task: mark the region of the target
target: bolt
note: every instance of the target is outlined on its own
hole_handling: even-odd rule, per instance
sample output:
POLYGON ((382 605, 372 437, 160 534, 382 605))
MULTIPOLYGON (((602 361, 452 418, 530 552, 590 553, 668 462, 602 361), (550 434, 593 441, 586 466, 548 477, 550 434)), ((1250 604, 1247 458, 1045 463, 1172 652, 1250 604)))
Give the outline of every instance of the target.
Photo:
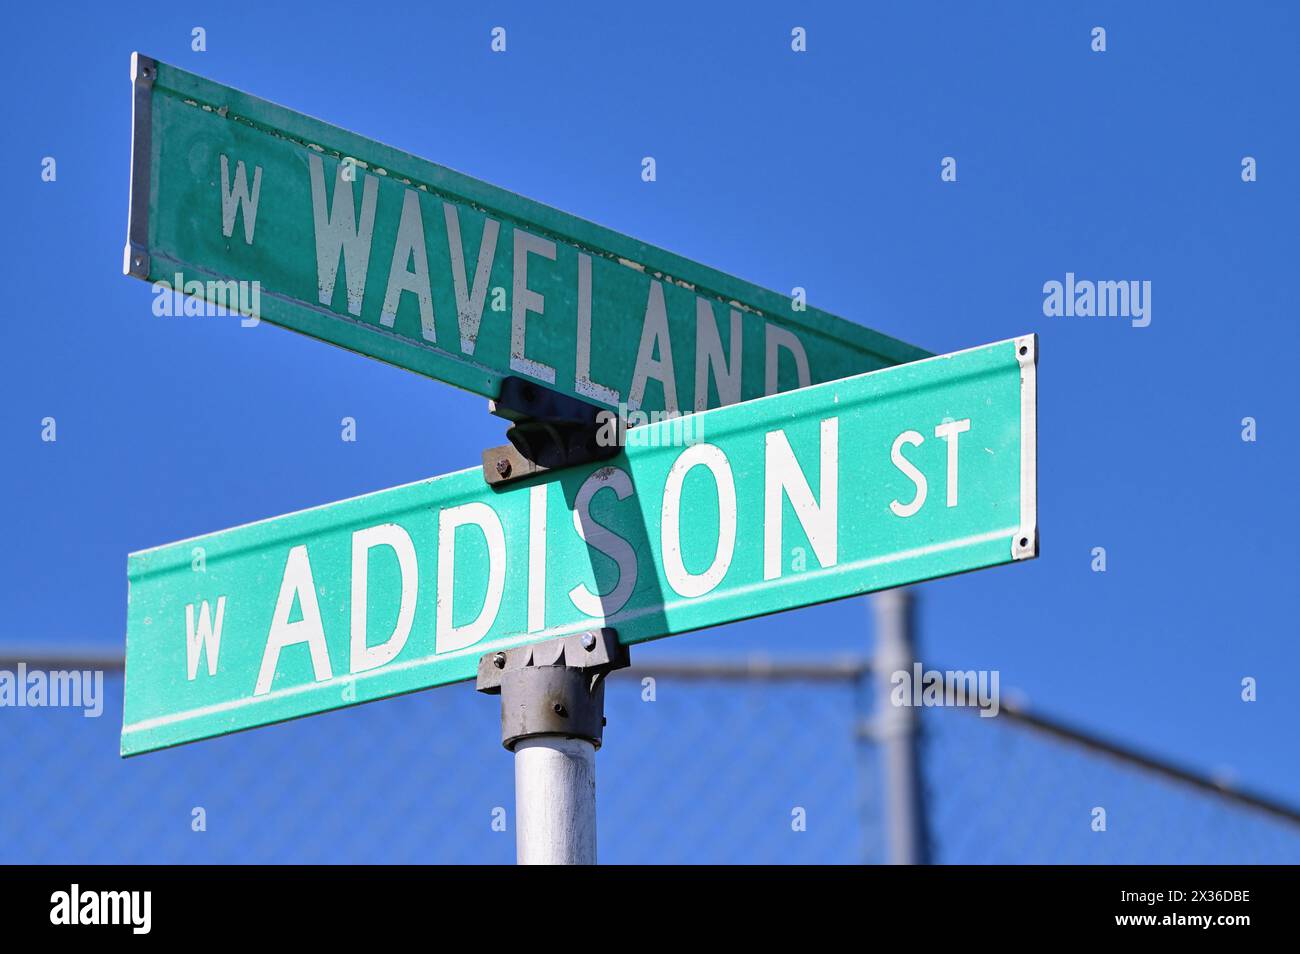
POLYGON ((597 641, 595 635, 589 632, 582 635, 581 642, 583 648, 588 652, 594 651, 597 641))
POLYGON ((503 669, 506 662, 506 654, 503 652, 497 652, 493 658, 493 663, 496 668, 503 669))
POLYGON ((553 704, 553 711, 561 717, 566 718, 567 716, 567 711, 562 703, 557 702, 553 704))
POLYGON ((501 458, 497 462, 495 466, 496 471, 500 477, 507 477, 510 475, 512 468, 509 460, 505 458, 501 458))

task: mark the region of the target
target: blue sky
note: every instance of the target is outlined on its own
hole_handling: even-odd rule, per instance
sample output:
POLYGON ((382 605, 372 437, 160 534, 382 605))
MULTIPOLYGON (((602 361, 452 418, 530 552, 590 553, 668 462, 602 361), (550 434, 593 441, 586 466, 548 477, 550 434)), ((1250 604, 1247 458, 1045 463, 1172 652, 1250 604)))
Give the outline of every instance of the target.
MULTIPOLYGON (((801 5, 662 4, 621 10, 606 4, 385 5, 173 4, 130 18, 108 8, 25 5, 11 12, 4 75, 5 179, 6 347, 0 348, 4 613, 0 645, 122 647, 127 552, 473 465, 504 430, 479 398, 272 327, 153 317, 149 287, 123 277, 130 128, 129 53, 144 53, 407 150, 782 292, 803 285, 816 306, 940 353, 1031 332, 1039 333, 1040 560, 922 585, 925 657, 948 668, 992 668, 1043 711, 1298 802, 1300 762, 1294 757, 1297 551, 1294 270, 1300 199, 1295 184, 1298 12, 1284 4, 997 4, 801 5), (1152 282, 1152 323, 1044 316, 1042 285, 1066 276, 1152 282), (508 53, 490 53, 489 30, 507 27, 508 53), (791 27, 807 28, 808 52, 790 51, 791 27), (343 416, 357 419, 357 443, 338 439, 343 416), (41 157, 57 158, 57 182, 41 182, 41 157), (1245 676, 1259 679, 1258 702, 1240 701, 1245 676), (190 51, 191 27, 207 29, 207 52, 190 51), (957 182, 940 181, 942 157, 957 158, 957 182), (40 441, 43 417, 57 418, 58 442, 40 441), (641 181, 641 157, 656 157, 658 181, 641 181), (1242 182, 1242 157, 1256 157, 1259 181, 1242 182), (1241 441, 1242 417, 1258 419, 1258 441, 1241 441), (1106 27, 1107 51, 1090 50, 1091 28, 1106 27), (1107 548, 1107 573, 1090 571, 1095 546, 1107 548)), ((808 656, 871 649, 868 607, 851 600, 653 644, 639 654, 717 654, 757 650, 808 656)))

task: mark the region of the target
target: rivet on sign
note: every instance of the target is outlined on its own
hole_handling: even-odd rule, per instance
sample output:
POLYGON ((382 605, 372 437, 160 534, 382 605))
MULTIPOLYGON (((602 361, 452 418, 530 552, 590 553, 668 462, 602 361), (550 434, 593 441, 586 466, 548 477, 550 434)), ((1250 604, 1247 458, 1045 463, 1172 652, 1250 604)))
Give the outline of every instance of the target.
POLYGON ((496 462, 496 470, 499 476, 504 477, 508 477, 512 469, 509 460, 502 458, 496 462))
POLYGON ((553 709, 556 714, 562 717, 567 717, 567 713, 564 706, 558 702, 553 704, 553 709))
POLYGON ((493 658, 493 663, 495 667, 499 669, 504 668, 506 661, 506 656, 504 652, 497 652, 493 658))
POLYGON ((596 638, 594 634, 590 633, 585 633, 582 637, 581 642, 584 649, 589 652, 593 651, 596 645, 596 638))

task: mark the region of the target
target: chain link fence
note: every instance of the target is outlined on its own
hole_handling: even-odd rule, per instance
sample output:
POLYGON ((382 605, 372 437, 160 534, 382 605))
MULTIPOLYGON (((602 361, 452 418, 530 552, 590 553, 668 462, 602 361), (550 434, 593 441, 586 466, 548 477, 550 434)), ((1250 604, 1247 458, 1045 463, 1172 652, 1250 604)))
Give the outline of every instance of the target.
MULTIPOLYGON (((122 681, 117 667, 105 673, 103 716, 87 719, 78 708, 0 708, 0 756, 7 771, 0 797, 0 862, 75 863, 509 863, 514 857, 512 757, 499 746, 498 702, 464 683, 125 760, 118 758, 122 681)), ((855 863, 887 860, 886 781, 872 729, 876 707, 868 666, 851 660, 803 664, 736 660, 645 664, 613 675, 608 688, 606 744, 597 760, 601 861, 614 863, 855 863)), ((921 773, 930 859, 944 863, 1300 862, 1300 816, 1291 808, 1218 788, 1203 779, 1005 705, 997 718, 981 718, 968 709, 923 709, 919 714, 921 773), (1093 830, 1098 807, 1106 811, 1106 830, 1093 830)), ((84 668, 68 659, 50 668, 84 668)))

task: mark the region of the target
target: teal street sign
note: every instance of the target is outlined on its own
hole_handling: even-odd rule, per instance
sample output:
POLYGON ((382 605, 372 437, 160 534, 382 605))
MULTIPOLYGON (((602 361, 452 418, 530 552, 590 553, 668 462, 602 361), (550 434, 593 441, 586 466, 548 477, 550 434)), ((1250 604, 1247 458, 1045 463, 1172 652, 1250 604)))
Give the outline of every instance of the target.
POLYGON ((494 399, 505 376, 519 377, 598 406, 645 412, 702 410, 927 357, 929 353, 809 306, 796 295, 782 296, 422 159, 135 53, 132 60, 134 103, 130 213, 124 271, 153 283, 159 295, 174 289, 494 399))
POLYGON ((1036 339, 1032 335, 633 429, 619 455, 604 463, 555 471, 494 491, 478 467, 130 555, 123 753, 127 755, 471 678, 483 653, 608 625, 627 644, 1036 556, 1036 339))

